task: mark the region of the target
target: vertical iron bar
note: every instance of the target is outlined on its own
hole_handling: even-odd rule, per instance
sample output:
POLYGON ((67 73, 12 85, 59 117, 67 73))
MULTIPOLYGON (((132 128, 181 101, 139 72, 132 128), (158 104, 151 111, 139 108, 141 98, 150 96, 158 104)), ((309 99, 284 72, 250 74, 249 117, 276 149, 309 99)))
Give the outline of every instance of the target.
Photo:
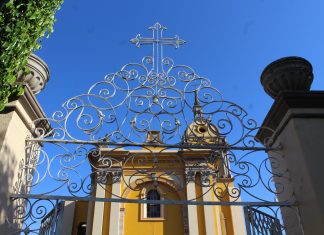
POLYGON ((251 230, 250 224, 251 222, 250 223, 249 212, 249 208, 250 207, 246 206, 244 208, 244 213, 245 217, 246 227, 247 235, 252 235, 251 230))

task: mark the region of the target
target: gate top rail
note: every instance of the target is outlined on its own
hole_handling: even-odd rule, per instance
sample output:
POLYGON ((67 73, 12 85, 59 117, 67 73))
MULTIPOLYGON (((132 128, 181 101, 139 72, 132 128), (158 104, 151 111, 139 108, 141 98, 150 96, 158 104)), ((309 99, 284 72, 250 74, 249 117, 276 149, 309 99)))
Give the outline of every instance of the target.
POLYGON ((264 152, 273 151, 278 151, 283 149, 281 145, 274 147, 266 147, 268 146, 260 147, 236 146, 216 144, 174 144, 152 143, 135 143, 111 142, 102 140, 91 140, 87 141, 79 140, 73 140, 51 139, 42 139, 28 138, 25 142, 46 143, 56 143, 85 145, 104 146, 130 147, 132 146, 137 147, 149 147, 153 148, 172 149, 192 149, 225 150, 238 150, 249 151, 247 150, 256 151, 266 151, 264 152))

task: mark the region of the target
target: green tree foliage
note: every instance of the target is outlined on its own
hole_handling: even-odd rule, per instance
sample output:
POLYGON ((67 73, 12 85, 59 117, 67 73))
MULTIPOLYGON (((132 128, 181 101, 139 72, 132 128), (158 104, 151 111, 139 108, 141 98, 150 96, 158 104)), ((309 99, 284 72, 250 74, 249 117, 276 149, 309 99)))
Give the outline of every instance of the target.
POLYGON ((18 71, 27 72, 26 65, 28 57, 32 52, 40 48, 41 38, 49 36, 53 31, 53 25, 55 21, 54 15, 64 1, 62 0, 1 0, 0 3, 0 111, 3 110, 6 103, 11 95, 23 95, 23 87, 15 83, 18 71))

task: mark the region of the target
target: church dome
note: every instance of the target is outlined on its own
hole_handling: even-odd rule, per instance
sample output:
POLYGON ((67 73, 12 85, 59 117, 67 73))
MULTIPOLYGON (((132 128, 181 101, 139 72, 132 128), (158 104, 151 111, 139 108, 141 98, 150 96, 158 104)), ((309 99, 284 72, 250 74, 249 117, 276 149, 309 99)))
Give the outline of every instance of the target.
POLYGON ((192 111, 194 115, 194 119, 192 123, 188 125, 182 138, 182 142, 188 144, 217 144, 215 143, 221 144, 225 143, 224 137, 221 137, 218 129, 210 120, 205 118, 203 115, 202 108, 199 101, 197 91, 195 91, 195 99, 192 111))
POLYGON ((195 118, 195 120, 189 125, 188 126, 184 134, 183 139, 183 143, 192 144, 208 144, 223 143, 225 139, 221 137, 217 127, 208 120, 203 118, 195 118))

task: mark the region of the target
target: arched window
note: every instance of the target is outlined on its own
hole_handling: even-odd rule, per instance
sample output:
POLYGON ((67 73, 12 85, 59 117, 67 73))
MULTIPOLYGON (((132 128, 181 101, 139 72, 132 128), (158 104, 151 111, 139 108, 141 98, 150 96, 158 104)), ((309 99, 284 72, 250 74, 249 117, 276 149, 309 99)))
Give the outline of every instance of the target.
MULTIPOLYGON (((147 218, 157 218, 161 217, 161 205, 159 204, 148 203, 146 208, 147 210, 146 212, 147 218)), ((156 189, 151 189, 147 194, 147 200, 161 200, 160 195, 156 189)))

